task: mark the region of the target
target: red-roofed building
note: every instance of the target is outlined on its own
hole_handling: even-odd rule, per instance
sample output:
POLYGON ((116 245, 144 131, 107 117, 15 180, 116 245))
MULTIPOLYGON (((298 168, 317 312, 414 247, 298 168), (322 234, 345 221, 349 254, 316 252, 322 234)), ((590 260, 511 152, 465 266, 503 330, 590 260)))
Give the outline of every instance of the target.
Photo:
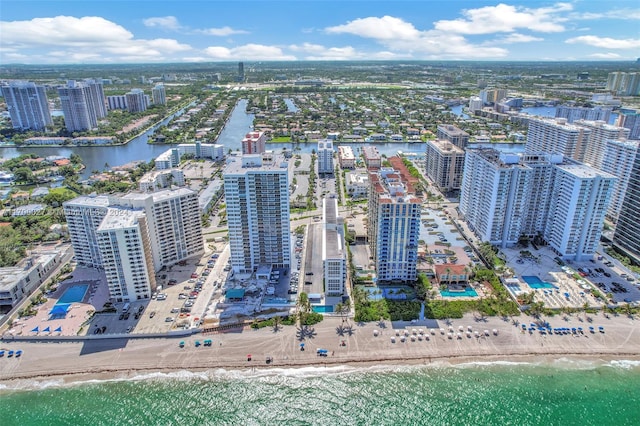
POLYGON ((69 159, 63 158, 65 159, 61 159, 55 160, 53 162, 56 166, 60 167, 68 165, 71 163, 69 159))
POLYGON ((465 284, 468 282, 469 278, 467 269, 465 265, 453 264, 435 264, 435 272, 437 281, 441 284, 447 285, 452 284, 465 284))

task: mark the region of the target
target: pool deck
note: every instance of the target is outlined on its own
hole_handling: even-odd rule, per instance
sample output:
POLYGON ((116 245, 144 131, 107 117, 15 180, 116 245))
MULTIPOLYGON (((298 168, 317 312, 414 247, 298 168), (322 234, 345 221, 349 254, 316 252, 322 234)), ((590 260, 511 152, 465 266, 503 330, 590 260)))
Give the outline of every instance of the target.
MULTIPOLYGON (((41 331, 49 326, 52 335, 58 335, 69 336, 81 334, 85 334, 89 327, 85 327, 80 333, 79 331, 83 323, 90 317, 90 313, 95 310, 96 306, 101 308, 109 298, 107 285, 96 275, 94 270, 81 268, 76 268, 72 279, 58 284, 58 289, 45 303, 37 307, 37 313, 34 317, 21 318, 14 322, 8 333, 19 335, 34 336, 38 334, 30 331, 37 326, 41 331), (71 303, 65 318, 50 319, 49 313, 58 300, 70 286, 88 284, 89 286, 83 299, 87 303, 77 302, 71 303), (62 333, 56 333, 52 331, 58 328, 62 327, 62 333)), ((40 332, 39 335, 45 335, 49 334, 40 332)))

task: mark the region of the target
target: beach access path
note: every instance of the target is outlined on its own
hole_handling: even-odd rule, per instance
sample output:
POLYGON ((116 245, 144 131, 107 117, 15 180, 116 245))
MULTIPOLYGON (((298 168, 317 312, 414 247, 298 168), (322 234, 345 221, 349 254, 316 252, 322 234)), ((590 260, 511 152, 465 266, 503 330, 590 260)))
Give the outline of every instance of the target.
POLYGON ((0 358, 0 383, 29 379, 86 380, 92 378, 125 378, 141 373, 188 370, 193 371, 212 369, 246 369, 268 367, 293 368, 306 366, 427 364, 432 362, 513 361, 528 359, 539 361, 563 358, 640 359, 640 320, 622 316, 590 315, 591 322, 582 314, 575 314, 565 319, 559 316, 547 319, 552 327, 583 327, 584 334, 551 335, 521 330, 521 325, 534 322, 533 318, 522 315, 511 319, 492 317, 479 319, 471 315, 445 323, 431 320, 429 326, 405 323, 406 328, 391 322, 358 324, 332 316, 308 329, 304 340, 300 340, 300 330, 293 326, 282 326, 278 332, 269 327, 258 330, 247 328, 219 334, 195 335, 183 338, 145 339, 114 339, 73 343, 33 343, 4 341, 0 343, 2 350, 23 350, 21 358, 0 358), (413 329, 423 330, 423 337, 412 342, 413 329), (202 342, 206 339, 214 341, 211 346, 195 346, 195 340, 202 342), (403 334, 406 329, 410 334, 403 343, 396 333, 403 334), (317 356, 318 348, 327 349, 328 357, 317 356), (450 325, 455 331, 452 339, 448 335, 450 325), (473 331, 469 338, 466 332, 470 325, 473 331), (595 327, 595 332, 589 332, 589 326, 595 327), (179 347, 179 341, 184 341, 184 348, 179 347), (464 330, 458 338, 459 326, 464 330), (598 330, 599 325, 604 327, 604 333, 598 330), (305 351, 299 350, 303 341, 305 351), (269 356, 273 362, 265 364, 269 356))

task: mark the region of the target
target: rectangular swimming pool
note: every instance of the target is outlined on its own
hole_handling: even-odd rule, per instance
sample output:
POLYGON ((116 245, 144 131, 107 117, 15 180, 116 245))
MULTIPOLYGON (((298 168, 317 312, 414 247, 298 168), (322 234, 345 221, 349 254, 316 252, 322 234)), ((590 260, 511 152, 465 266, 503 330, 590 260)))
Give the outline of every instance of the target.
POLYGON ((546 282, 542 281, 539 277, 535 276, 524 276, 520 277, 532 288, 534 289, 549 288, 556 288, 553 284, 546 282))
POLYGON ((468 287, 463 291, 458 291, 440 290, 440 294, 444 297, 477 297, 477 293, 473 288, 469 287, 468 287))
POLYGON ((79 302, 83 300, 89 286, 88 284, 81 284, 77 285, 74 285, 66 289, 62 296, 58 300, 55 305, 61 305, 79 302))
POLYGON ((312 306, 312 310, 317 313, 330 313, 334 312, 333 306, 331 305, 314 305, 316 306, 312 306))

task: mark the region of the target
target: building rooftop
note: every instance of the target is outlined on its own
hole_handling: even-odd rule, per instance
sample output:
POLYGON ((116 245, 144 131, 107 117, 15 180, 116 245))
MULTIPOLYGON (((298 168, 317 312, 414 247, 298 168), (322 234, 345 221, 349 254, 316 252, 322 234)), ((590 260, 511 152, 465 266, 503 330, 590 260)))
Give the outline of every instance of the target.
POLYGON ((138 219, 145 216, 144 212, 140 210, 129 209, 125 208, 109 208, 106 215, 97 230, 98 231, 117 230, 119 229, 135 227, 138 223, 138 219))
POLYGON ((79 196, 62 204, 64 205, 74 206, 91 207, 108 207, 109 203, 109 197, 102 195, 90 195, 86 196, 79 196))
POLYGON ((559 168, 579 178, 592 178, 596 177, 616 179, 616 176, 599 170, 584 164, 562 164, 557 166, 559 168))
POLYGON ((263 171, 287 171, 289 165, 286 158, 281 154, 276 154, 271 151, 268 151, 263 154, 254 154, 234 156, 227 157, 227 163, 225 168, 223 174, 244 174, 248 172, 263 171))
POLYGON ((464 150, 455 145, 447 140, 443 140, 437 139, 439 140, 431 140, 426 143, 434 147, 438 151, 443 154, 459 154, 464 155, 464 150))

